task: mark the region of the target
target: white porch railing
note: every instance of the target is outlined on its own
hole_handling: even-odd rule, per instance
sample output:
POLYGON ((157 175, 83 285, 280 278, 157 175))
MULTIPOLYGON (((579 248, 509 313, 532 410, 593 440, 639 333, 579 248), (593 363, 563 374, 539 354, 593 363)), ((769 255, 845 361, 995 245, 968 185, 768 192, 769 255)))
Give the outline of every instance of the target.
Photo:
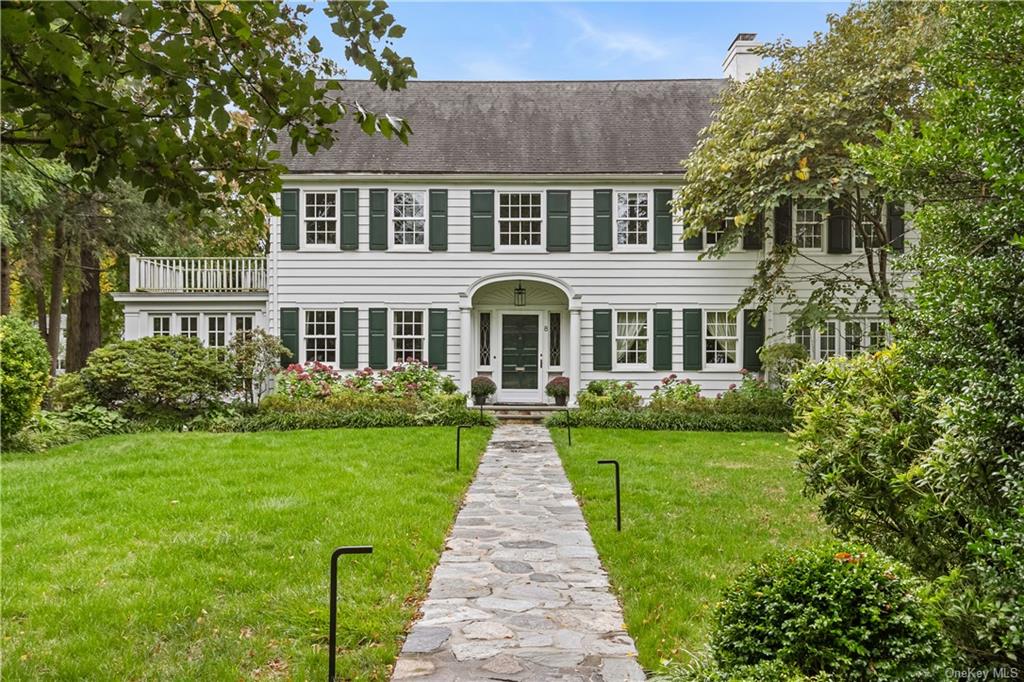
POLYGON ((130 291, 183 293, 192 292, 261 292, 267 290, 266 257, 204 257, 200 258, 180 257, 145 257, 132 255, 130 259, 130 291))

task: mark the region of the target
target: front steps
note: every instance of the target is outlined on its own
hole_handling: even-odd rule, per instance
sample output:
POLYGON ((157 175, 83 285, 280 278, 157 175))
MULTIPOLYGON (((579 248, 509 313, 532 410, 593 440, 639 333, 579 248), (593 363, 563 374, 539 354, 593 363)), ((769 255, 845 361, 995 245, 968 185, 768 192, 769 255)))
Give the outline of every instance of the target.
POLYGON ((559 407, 552 404, 524 404, 498 403, 484 405, 484 411, 496 417, 500 423, 541 424, 545 418, 556 412, 566 410, 566 407, 559 407))

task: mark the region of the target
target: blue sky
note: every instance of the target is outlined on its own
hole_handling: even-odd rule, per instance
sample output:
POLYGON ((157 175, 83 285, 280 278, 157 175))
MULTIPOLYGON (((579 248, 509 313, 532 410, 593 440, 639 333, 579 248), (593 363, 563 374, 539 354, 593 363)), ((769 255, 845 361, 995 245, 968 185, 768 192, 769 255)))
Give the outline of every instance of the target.
MULTIPOLYGON (((397 20, 408 29, 405 37, 396 43, 400 53, 414 58, 420 79, 485 80, 694 78, 721 77, 721 63, 734 36, 740 32, 757 32, 761 40, 785 36, 796 42, 804 42, 817 30, 825 30, 827 14, 843 12, 848 3, 791 2, 647 3, 610 2, 572 3, 519 2, 397 2, 390 3, 397 20)), ((309 17, 311 31, 321 40, 328 55, 343 64, 343 46, 318 8, 309 17)), ((366 73, 352 66, 348 77, 363 78, 366 73)))

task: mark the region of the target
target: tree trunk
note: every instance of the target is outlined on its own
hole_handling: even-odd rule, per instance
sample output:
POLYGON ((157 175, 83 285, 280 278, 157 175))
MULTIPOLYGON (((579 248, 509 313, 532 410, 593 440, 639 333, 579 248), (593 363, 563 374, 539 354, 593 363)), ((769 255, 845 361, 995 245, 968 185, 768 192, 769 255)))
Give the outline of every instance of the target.
POLYGON ((101 317, 100 262, 94 251, 84 244, 80 252, 81 267, 79 347, 78 352, 81 364, 75 369, 80 369, 87 361, 91 353, 101 345, 101 317))
POLYGON ((5 242, 0 245, 0 315, 6 315, 10 313, 10 256, 7 244, 5 242))
POLYGON ((58 218, 55 226, 50 286, 50 291, 48 315, 47 344, 51 360, 50 372, 51 376, 56 375, 59 357, 61 334, 60 318, 64 291, 64 271, 65 267, 64 252, 65 231, 63 218, 58 218))

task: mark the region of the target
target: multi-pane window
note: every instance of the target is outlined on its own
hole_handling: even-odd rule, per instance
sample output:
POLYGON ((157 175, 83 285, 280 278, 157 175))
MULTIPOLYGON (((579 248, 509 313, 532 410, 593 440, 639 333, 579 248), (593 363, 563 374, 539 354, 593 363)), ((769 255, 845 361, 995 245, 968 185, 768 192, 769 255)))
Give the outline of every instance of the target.
POLYGON ((818 249, 822 248, 824 217, 824 203, 818 200, 802 199, 795 202, 794 243, 798 248, 813 249, 818 249))
POLYGON ((328 245, 336 243, 337 233, 337 194, 333 192, 305 192, 305 244, 310 245, 328 245))
POLYGON ((421 246, 425 244, 426 204, 426 193, 422 191, 395 191, 393 195, 392 217, 393 221, 393 243, 397 246, 421 246))
POLYGON ((334 363, 336 358, 337 343, 336 310, 306 310, 304 316, 304 362, 311 362, 334 363))
POLYGON ((707 228, 705 232, 707 246, 711 246, 717 244, 726 230, 732 228, 734 224, 734 217, 729 217, 724 219, 723 219, 716 229, 707 228))
POLYGON ((803 347, 807 353, 808 358, 813 357, 813 342, 812 329, 809 327, 802 327, 795 333, 795 342, 803 347))
POLYGON ((648 244, 649 221, 649 198, 647 192, 618 192, 616 196, 616 243, 620 246, 644 245, 648 244))
POLYGON ((152 336, 167 336, 171 335, 171 316, 167 315, 160 315, 151 317, 152 323, 152 336))
POLYGON ((226 345, 226 316, 220 315, 207 316, 207 345, 211 348, 224 348, 226 345))
POLYGON ((491 366, 491 314, 488 312, 481 312, 479 318, 480 322, 479 329, 479 365, 483 367, 491 366))
POLYGON ((503 246, 542 246, 541 193, 499 193, 499 243, 503 246))
POLYGON ((839 340, 838 333, 838 322, 825 322, 819 331, 818 359, 824 360, 832 357, 838 355, 838 344, 839 340))
POLYGON ((887 329, 885 321, 875 320, 868 323, 868 349, 873 351, 882 349, 887 345, 887 329))
POLYGON ((863 327, 861 323, 857 321, 847 321, 844 326, 844 353, 847 358, 851 358, 858 354, 864 350, 863 337, 863 327))
POLYGON ((199 334, 199 317, 196 315, 181 315, 179 318, 179 335, 185 337, 198 338, 199 334))
POLYGON ((617 311, 616 316, 616 332, 615 336, 616 358, 616 363, 620 365, 642 365, 647 363, 649 338, 648 333, 647 311, 617 311))
POLYGON ((252 315, 236 315, 234 318, 234 334, 245 336, 252 332, 254 325, 254 319, 252 315))
POLYGON ((737 361, 738 335, 737 317, 735 313, 728 311, 705 311, 705 364, 710 365, 734 365, 737 361))
POLYGON ((550 366, 561 366, 561 314, 556 312, 549 315, 549 350, 550 366))
POLYGON ((399 310, 393 312, 393 345, 395 362, 403 362, 413 359, 421 361, 424 359, 424 311, 405 311, 399 310))

